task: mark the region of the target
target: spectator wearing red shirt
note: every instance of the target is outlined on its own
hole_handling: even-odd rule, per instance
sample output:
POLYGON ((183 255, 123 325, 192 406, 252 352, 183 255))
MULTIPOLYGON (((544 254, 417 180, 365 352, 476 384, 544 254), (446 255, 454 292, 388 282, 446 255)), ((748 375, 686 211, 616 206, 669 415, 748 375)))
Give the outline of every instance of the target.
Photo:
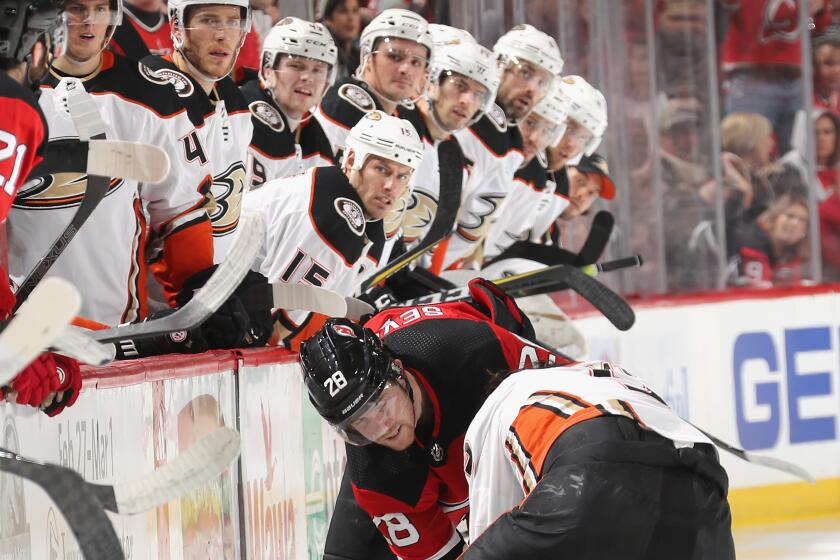
MULTIPOLYGON (((729 11, 728 28, 721 52, 723 69, 725 73, 725 100, 724 107, 726 112, 757 112, 771 120, 781 153, 789 150, 791 133, 796 112, 803 104, 801 74, 801 43, 802 33, 798 20, 798 0, 719 0, 729 11)), ((830 16, 822 1, 810 1, 809 6, 812 15, 820 20, 814 24, 821 28, 830 16)))

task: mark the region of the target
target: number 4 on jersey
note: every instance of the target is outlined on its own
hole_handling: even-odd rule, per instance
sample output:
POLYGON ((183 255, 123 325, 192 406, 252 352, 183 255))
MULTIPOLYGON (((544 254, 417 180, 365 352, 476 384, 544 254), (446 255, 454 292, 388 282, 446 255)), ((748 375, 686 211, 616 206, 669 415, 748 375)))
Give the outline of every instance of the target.
POLYGON ((197 161, 199 165, 203 166, 208 163, 208 158, 199 138, 197 131, 193 130, 188 134, 180 139, 184 151, 184 155, 187 162, 193 162, 197 161))

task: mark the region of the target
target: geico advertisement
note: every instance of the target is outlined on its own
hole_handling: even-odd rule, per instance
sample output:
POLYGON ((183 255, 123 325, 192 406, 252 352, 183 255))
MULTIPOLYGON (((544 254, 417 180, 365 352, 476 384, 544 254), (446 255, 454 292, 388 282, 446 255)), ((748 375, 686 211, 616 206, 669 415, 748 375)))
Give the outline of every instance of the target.
MULTIPOLYGON (((588 317, 575 323, 587 339, 591 358, 614 360, 652 384, 681 415, 722 438, 749 451, 782 458, 804 466, 819 479, 840 477, 840 440, 837 433, 840 414, 840 295, 824 294, 722 302, 676 307, 636 309, 637 322, 629 332, 619 332, 601 317, 588 317)), ((785 475, 725 458, 734 487, 795 481, 785 475)))

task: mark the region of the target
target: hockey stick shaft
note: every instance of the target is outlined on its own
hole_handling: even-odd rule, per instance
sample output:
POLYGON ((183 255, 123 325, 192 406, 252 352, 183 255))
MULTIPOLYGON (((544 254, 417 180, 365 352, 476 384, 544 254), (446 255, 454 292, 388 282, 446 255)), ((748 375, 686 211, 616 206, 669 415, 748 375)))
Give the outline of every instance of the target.
POLYGON ((10 473, 29 480, 43 489, 62 514, 78 542, 84 560, 123 560, 125 556, 113 526, 96 496, 77 472, 62 466, 37 462, 0 448, 0 471, 10 473))
POLYGON ((250 214, 242 217, 235 233, 236 237, 231 244, 224 261, 220 264, 202 288, 198 290, 189 302, 170 315, 154 320, 115 327, 90 333, 90 337, 99 342, 114 342, 127 339, 137 340, 183 330, 188 330, 199 325, 212 315, 230 296, 237 288, 247 273, 259 250, 265 232, 265 221, 260 214, 250 214))
POLYGON ((360 288, 360 293, 370 293, 372 287, 384 281, 431 249, 450 234, 454 225, 460 205, 464 161, 463 154, 457 140, 453 138, 442 142, 438 146, 438 152, 440 180, 440 190, 439 203, 433 220, 426 235, 419 244, 391 261, 382 269, 363 282, 360 288))
POLYGON ((605 210, 601 210, 594 216, 589 233, 584 243, 579 251, 575 260, 572 264, 579 267, 595 263, 600 257, 608 243, 614 226, 614 218, 612 214, 605 210))
POLYGON ((813 484, 817 481, 807 470, 793 463, 772 457, 768 457, 751 453, 727 443, 699 427, 693 424, 692 425, 710 439, 717 447, 734 455, 747 462, 760 465, 787 473, 791 475, 813 484))
MULTIPOLYGON (((16 309, 22 304, 60 256, 108 192, 110 185, 110 178, 96 175, 89 175, 81 204, 68 225, 47 251, 45 255, 23 281, 16 293, 16 309)), ((68 94, 67 103, 69 111, 80 137, 85 140, 90 139, 105 140, 105 126, 91 97, 80 84, 68 94)))

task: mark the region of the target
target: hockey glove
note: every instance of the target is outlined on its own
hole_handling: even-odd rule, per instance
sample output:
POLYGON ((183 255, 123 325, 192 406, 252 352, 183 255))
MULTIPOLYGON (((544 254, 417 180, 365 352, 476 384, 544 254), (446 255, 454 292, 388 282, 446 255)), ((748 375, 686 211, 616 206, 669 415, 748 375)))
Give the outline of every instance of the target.
POLYGON ((44 353, 40 355, 11 381, 10 388, 16 395, 15 402, 19 404, 40 407, 49 394, 57 390, 62 380, 59 376, 54 355, 50 353, 44 353))
POLYGON ((53 355, 56 365, 56 370, 59 380, 59 385, 56 390, 57 394, 54 401, 42 409, 50 418, 60 413, 66 408, 72 406, 78 398, 82 385, 82 378, 78 362, 71 358, 59 355, 53 355))

